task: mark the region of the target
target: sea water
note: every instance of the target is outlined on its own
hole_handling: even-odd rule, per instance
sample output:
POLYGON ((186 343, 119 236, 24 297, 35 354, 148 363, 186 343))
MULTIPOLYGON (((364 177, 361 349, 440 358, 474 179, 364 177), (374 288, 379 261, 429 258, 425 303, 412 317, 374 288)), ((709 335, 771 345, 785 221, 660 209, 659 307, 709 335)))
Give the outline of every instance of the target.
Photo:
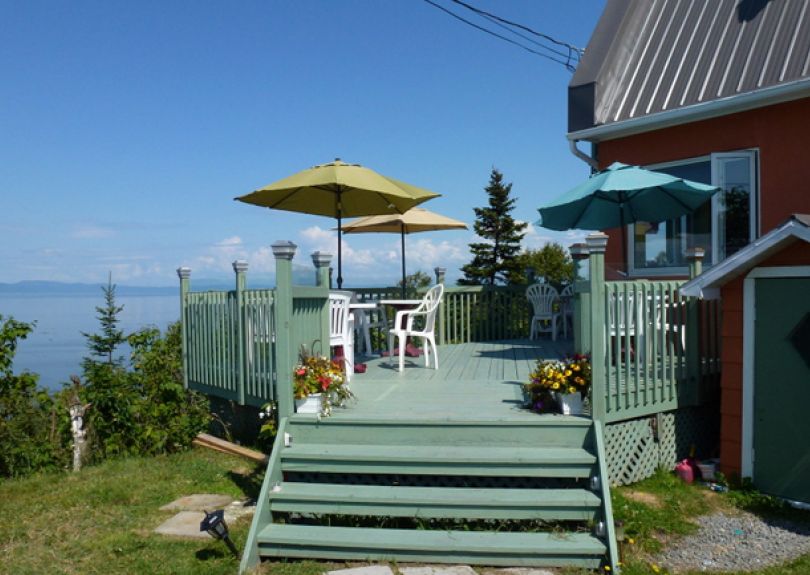
MULTIPOLYGON (((86 338, 81 333, 97 333, 101 330, 95 307, 105 305, 100 289, 98 295, 1 294, 0 299, 0 314, 23 322, 36 322, 34 330, 26 339, 19 342, 12 371, 19 373, 26 370, 39 374, 39 385, 51 390, 57 390, 70 380, 70 375, 81 375, 82 358, 89 355, 86 338)), ((119 328, 127 334, 146 326, 154 326, 164 330, 171 323, 179 319, 180 302, 178 295, 145 295, 141 296, 116 296, 116 304, 124 308, 119 315, 119 328)), ((129 357, 129 348, 124 344, 115 356, 129 357)))

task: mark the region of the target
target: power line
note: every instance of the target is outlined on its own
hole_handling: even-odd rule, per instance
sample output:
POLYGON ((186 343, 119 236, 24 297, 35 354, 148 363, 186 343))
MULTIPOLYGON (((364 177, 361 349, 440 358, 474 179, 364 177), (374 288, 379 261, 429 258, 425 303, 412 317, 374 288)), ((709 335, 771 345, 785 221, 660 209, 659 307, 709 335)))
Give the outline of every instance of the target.
POLYGON ((556 39, 546 34, 538 32, 522 24, 505 19, 496 15, 475 7, 461 0, 451 0, 451 1, 479 14, 506 24, 512 26, 522 29, 536 36, 540 37, 553 43, 564 47, 581 57, 583 50, 573 45, 556 39))
POLYGON ((450 0, 476 13, 480 16, 516 35, 554 54, 567 58, 562 60, 550 55, 533 49, 523 44, 477 24, 465 18, 432 0, 423 0, 427 3, 466 24, 472 27, 516 46, 528 52, 560 64, 570 71, 574 72, 575 66, 571 63, 572 59, 578 60, 581 53, 580 49, 564 42, 559 41, 545 34, 539 33, 524 25, 512 22, 474 7, 459 0, 450 0), (509 28, 503 24, 517 27, 560 46, 567 48, 567 54, 544 45, 509 28))

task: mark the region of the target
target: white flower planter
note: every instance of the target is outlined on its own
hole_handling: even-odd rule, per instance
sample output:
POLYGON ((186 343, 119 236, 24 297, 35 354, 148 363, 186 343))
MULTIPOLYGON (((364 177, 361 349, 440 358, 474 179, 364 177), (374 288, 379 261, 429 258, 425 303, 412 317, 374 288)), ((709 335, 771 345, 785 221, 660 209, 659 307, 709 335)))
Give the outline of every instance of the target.
POLYGON ((557 393, 557 399, 560 406, 561 410, 564 415, 581 415, 583 411, 583 404, 582 397, 580 392, 574 392, 576 393, 567 394, 557 393))
POLYGON ((319 393, 310 395, 303 399, 295 399, 295 407, 297 413, 320 414, 322 410, 322 394, 319 393))

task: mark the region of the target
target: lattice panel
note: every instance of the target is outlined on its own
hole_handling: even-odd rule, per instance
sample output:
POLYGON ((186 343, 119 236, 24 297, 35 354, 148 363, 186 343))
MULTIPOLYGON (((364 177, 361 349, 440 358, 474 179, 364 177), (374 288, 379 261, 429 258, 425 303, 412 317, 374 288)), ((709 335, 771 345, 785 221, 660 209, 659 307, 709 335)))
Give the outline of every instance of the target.
POLYGON ((707 406, 698 408, 686 408, 649 417, 606 425, 605 438, 610 479, 612 484, 624 485, 636 482, 652 475, 659 466, 672 470, 676 463, 689 455, 692 446, 696 446, 696 454, 699 459, 715 455, 719 431, 719 416, 716 407, 707 406), (657 424, 657 442, 653 431, 657 424))
POLYGON ((618 422, 605 427, 605 440, 608 462, 608 471, 611 484, 618 485, 624 485, 636 482, 652 475, 658 466, 658 446, 654 440, 649 418, 618 422))

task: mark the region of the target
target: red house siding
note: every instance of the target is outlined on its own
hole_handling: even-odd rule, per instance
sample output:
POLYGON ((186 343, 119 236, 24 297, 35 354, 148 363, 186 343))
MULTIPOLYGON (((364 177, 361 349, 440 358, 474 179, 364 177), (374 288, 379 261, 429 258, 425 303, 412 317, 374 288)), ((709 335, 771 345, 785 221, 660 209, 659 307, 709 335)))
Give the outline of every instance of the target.
MULTIPOLYGON (((798 100, 712 119, 672 127, 599 143, 598 150, 600 168, 605 168, 615 161, 644 165, 704 156, 713 153, 755 148, 759 149, 760 185, 760 233, 764 234, 781 223, 794 213, 810 213, 810 185, 807 181, 806 167, 810 162, 810 150, 805 143, 810 134, 810 98, 798 100)), ((626 270, 625 256, 621 254, 619 229, 608 230, 609 239, 606 256, 606 265, 626 270)))
MULTIPOLYGON (((743 336, 743 275, 730 281, 722 287, 722 324, 721 328, 722 348, 721 394, 720 467, 725 475, 741 474, 742 422, 743 336)), ((757 265, 758 267, 810 265, 810 245, 800 241, 789 246, 757 265)))

